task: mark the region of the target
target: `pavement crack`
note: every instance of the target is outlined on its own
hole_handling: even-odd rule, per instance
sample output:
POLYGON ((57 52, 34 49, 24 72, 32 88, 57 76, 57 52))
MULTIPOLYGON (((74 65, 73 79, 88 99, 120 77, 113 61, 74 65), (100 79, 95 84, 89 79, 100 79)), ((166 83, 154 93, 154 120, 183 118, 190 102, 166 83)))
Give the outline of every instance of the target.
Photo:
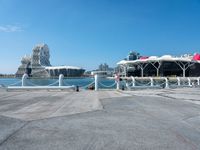
POLYGON ((190 140, 184 136, 183 136, 179 133, 176 131, 172 129, 168 129, 174 134, 175 134, 178 139, 185 143, 189 144, 191 146, 192 150, 195 150, 199 147, 197 145, 190 140))
POLYGON ((17 94, 5 96, 0 97, 0 99, 6 99, 12 97, 19 96, 20 95, 24 95, 26 93, 19 93, 21 94, 17 94))
POLYGON ((174 99, 178 99, 177 98, 165 95, 161 94, 157 94, 155 95, 160 96, 164 98, 174 99))
MULTIPOLYGON (((73 101, 66 101, 66 100, 62 103, 63 104, 59 106, 55 111, 48 115, 51 116, 53 115, 60 110, 68 103, 69 104, 73 103, 73 101)), ((70 94, 66 95, 69 97, 73 95, 71 92, 70 94)))
POLYGON ((186 121, 192 118, 199 117, 200 117, 200 115, 194 115, 181 119, 184 121, 186 121))

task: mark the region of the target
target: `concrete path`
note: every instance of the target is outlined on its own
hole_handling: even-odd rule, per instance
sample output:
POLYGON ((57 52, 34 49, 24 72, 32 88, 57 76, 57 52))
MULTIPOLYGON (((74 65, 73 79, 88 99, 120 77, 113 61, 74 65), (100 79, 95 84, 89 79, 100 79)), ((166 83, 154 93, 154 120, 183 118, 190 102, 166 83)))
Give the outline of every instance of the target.
POLYGON ((84 92, 79 92, 57 91, 50 91, 52 92, 44 91, 37 91, 27 92, 29 91, 21 92, 23 91, 17 92, 8 92, 2 91, 0 94, 0 111, 1 115, 13 118, 16 118, 27 121, 41 119, 66 115, 80 113, 97 110, 102 109, 102 106, 97 96, 97 92, 92 91, 90 92, 82 91, 84 92))
POLYGON ((98 150, 102 149, 109 150, 115 149, 120 150, 160 150, 164 149, 181 150, 200 150, 200 106, 198 103, 200 100, 200 89, 173 89, 165 90, 161 90, 149 90, 127 91, 99 91, 63 92, 49 92, 45 91, 29 92, 10 92, 0 91, 0 150, 39 150, 61 150, 65 149, 70 150, 98 150))

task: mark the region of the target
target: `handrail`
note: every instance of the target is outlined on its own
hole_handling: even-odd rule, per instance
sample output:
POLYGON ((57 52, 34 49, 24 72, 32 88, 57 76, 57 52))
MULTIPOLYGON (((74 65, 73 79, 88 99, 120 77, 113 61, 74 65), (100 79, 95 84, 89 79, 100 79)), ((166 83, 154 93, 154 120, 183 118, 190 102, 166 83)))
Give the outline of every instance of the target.
MULTIPOLYGON (((152 77, 146 77, 142 78, 134 77, 120 78, 123 80, 112 80, 112 83, 110 80, 108 83, 100 80, 100 78, 96 77, 96 80, 92 80, 88 85, 88 80, 85 84, 87 85, 81 85, 83 86, 77 85, 73 85, 74 86, 78 86, 82 88, 87 88, 91 86, 92 85, 94 85, 93 88, 98 90, 99 87, 97 86, 99 85, 101 89, 104 88, 114 88, 119 89, 120 86, 121 88, 120 84, 129 89, 129 87, 155 87, 162 86, 166 88, 175 87, 184 87, 182 86, 192 87, 192 86, 197 84, 199 88, 200 80, 200 79, 198 76, 197 78, 191 77, 181 78, 183 77, 171 78, 172 79, 165 77, 156 78, 152 77)), ((21 80, 7 86, 13 86, 18 85, 23 82, 22 86, 26 87, 27 86, 35 86, 36 88, 38 87, 45 86, 43 87, 50 86, 48 87, 53 86, 73 86, 71 85, 69 84, 73 84, 71 82, 67 83, 66 79, 65 81, 62 75, 61 74, 59 80, 53 80, 54 82, 50 84, 48 82, 48 85, 38 85, 34 83, 34 80, 32 80, 25 75, 24 75, 22 79, 24 80, 21 80)))
POLYGON ((114 83, 110 85, 106 85, 100 82, 97 82, 102 86, 108 88, 110 88, 116 85, 116 82, 114 82, 114 83))
POLYGON ((18 81, 12 84, 8 85, 9 86, 13 86, 18 84, 22 82, 22 80, 21 80, 19 81, 18 81))

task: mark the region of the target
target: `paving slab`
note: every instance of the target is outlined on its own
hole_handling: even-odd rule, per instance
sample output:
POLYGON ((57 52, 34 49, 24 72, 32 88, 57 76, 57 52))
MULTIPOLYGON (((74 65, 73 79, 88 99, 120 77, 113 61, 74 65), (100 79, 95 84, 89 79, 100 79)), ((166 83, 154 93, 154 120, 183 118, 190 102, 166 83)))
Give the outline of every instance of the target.
POLYGON ((93 91, 88 92, 84 91, 80 92, 71 92, 61 91, 57 92, 39 91, 25 91, 25 93, 21 93, 13 95, 13 93, 11 92, 4 92, 8 95, 9 94, 11 95, 3 98, 0 98, 0 111, 1 115, 9 117, 16 118, 29 121, 32 120, 42 119, 44 118, 60 116, 79 113, 96 110, 102 109, 101 103, 99 101, 97 96, 97 92, 93 91))
POLYGON ((7 140, 10 136, 21 128, 26 124, 26 122, 21 120, 7 117, 3 116, 0 116, 0 146, 1 144, 2 143, 6 141, 4 140, 7 140))

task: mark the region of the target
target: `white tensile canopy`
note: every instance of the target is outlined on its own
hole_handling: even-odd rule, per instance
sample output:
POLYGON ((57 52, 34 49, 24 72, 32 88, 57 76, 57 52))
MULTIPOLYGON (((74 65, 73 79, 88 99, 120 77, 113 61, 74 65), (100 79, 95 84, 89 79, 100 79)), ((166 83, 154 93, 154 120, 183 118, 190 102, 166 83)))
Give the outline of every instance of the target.
POLYGON ((170 62, 174 62, 182 69, 183 73, 183 77, 185 77, 185 72, 188 68, 196 63, 200 63, 200 61, 195 61, 188 57, 174 57, 170 55, 164 55, 160 57, 155 56, 151 56, 145 59, 129 60, 122 60, 117 63, 117 65, 121 66, 123 69, 124 74, 126 77, 126 71, 128 67, 135 65, 139 66, 141 70, 141 75, 143 78, 143 73, 145 68, 150 64, 152 64, 155 68, 157 71, 157 77, 159 74, 159 69, 161 65, 161 62, 167 61, 170 62), (158 65, 157 66, 154 64, 158 63, 158 65))

